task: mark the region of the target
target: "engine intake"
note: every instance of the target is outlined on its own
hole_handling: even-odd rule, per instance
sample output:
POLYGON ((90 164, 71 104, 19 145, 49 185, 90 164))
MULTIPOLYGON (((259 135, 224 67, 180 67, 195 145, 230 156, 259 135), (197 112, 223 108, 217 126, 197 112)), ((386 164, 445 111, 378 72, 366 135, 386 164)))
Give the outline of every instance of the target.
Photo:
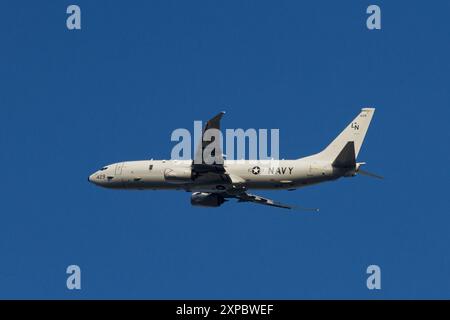
POLYGON ((218 207, 224 203, 226 201, 224 197, 218 194, 199 192, 194 192, 191 196, 191 205, 195 206, 214 207, 218 207))

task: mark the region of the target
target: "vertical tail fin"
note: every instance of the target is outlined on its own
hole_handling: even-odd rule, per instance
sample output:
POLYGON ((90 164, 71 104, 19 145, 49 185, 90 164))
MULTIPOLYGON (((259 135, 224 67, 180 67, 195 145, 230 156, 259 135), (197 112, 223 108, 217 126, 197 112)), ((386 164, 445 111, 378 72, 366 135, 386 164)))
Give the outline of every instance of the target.
POLYGON ((354 143, 353 141, 349 141, 344 147, 334 160, 332 164, 334 166, 332 167, 343 168, 355 168, 356 166, 355 152, 354 143))
POLYGON ((357 117, 334 139, 325 149, 315 156, 319 159, 324 160, 329 160, 333 161, 339 156, 345 147, 350 148, 349 142, 353 142, 352 150, 354 147, 354 158, 356 159, 358 155, 372 118, 376 108, 363 108, 357 117))

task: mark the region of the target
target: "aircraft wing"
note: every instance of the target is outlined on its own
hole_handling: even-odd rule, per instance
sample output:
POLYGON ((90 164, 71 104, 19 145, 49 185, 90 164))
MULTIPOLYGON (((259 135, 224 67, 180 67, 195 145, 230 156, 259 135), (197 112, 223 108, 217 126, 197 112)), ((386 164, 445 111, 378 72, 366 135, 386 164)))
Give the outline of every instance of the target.
POLYGON ((222 153, 221 145, 221 141, 216 141, 216 147, 211 155, 215 157, 214 164, 206 164, 203 155, 204 150, 211 144, 215 142, 215 136, 211 137, 211 139, 205 138, 205 132, 210 129, 215 129, 220 131, 220 121, 225 112, 222 111, 208 121, 206 123, 203 129, 201 141, 199 143, 196 151, 193 165, 198 167, 198 169, 206 169, 210 166, 223 166, 224 161, 222 153))
POLYGON ((244 192, 234 195, 232 195, 232 197, 237 198, 239 202, 252 202, 265 205, 271 206, 288 209, 293 209, 294 207, 289 205, 283 204, 270 199, 255 195, 247 193, 248 192, 244 192))
POLYGON ((316 208, 308 208, 285 204, 266 198, 256 195, 247 193, 243 189, 242 191, 227 193, 225 197, 230 198, 236 198, 240 202, 251 202, 271 206, 287 209, 310 211, 318 212, 320 210, 316 208))

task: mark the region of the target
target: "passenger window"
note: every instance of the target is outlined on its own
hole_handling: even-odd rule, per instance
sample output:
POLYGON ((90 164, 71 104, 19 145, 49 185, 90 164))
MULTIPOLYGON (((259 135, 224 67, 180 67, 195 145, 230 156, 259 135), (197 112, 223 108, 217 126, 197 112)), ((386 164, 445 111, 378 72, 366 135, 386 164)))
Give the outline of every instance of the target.
POLYGON ((149 165, 149 170, 152 170, 153 169, 153 165, 151 165, 153 164, 149 165))

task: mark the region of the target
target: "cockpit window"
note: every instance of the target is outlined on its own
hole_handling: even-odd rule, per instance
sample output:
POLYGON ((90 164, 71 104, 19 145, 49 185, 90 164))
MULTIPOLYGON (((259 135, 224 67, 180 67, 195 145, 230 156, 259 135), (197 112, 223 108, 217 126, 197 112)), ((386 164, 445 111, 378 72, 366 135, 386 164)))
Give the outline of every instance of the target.
POLYGON ((103 171, 109 168, 107 166, 102 168, 101 167, 100 171, 103 171))

